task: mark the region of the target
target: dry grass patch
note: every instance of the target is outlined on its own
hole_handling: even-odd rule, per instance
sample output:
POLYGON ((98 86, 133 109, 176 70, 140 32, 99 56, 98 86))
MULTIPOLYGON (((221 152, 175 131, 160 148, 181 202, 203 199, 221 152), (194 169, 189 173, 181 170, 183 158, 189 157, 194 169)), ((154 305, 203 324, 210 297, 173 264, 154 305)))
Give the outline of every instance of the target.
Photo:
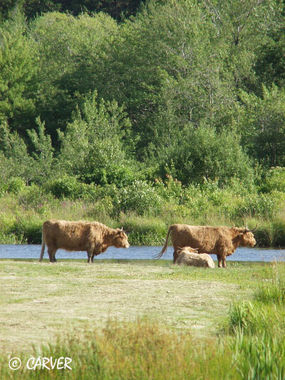
MULTIPOLYGON (((91 265, 81 262, 61 262, 54 264, 33 262, 0 261, 0 317, 1 331, 0 342, 2 350, 30 349, 32 343, 38 346, 47 341, 54 341, 57 335, 70 331, 78 332, 95 326, 102 327, 111 319, 122 321, 134 321, 139 317, 146 316, 176 328, 191 329, 201 336, 209 336, 216 331, 218 323, 224 319, 231 301, 245 294, 237 284, 231 284, 220 281, 191 279, 191 267, 188 271, 163 263, 161 266, 132 262, 122 264, 101 262, 91 265)), ((206 272, 203 268, 195 272, 195 276, 206 272)))

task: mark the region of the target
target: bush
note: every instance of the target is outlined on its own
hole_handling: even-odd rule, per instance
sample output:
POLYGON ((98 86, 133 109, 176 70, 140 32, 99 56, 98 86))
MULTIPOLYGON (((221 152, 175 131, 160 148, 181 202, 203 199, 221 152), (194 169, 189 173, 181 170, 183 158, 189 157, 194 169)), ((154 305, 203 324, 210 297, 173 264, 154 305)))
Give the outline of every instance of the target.
POLYGON ((19 177, 13 177, 9 179, 5 187, 6 187, 6 191, 9 193, 12 193, 16 195, 20 193, 25 187, 25 183, 23 179, 19 177))
POLYGON ((129 240, 131 245, 161 245, 166 237, 167 229, 165 223, 158 219, 150 218, 142 218, 134 216, 125 216, 120 219, 125 230, 129 232, 129 240))
POLYGON ((257 242, 257 246, 260 247, 269 247, 273 245, 273 236, 272 227, 271 223, 268 223, 264 224, 264 223, 261 225, 259 225, 254 233, 255 238, 257 242))
POLYGON ((278 220, 277 220, 272 223, 273 229, 273 245, 276 247, 285 247, 285 220, 280 220, 282 219, 278 220))
POLYGON ((42 220, 30 218, 31 219, 23 218, 17 218, 17 219, 14 223, 9 232, 9 234, 14 234, 17 238, 18 241, 22 243, 33 244, 39 244, 41 243, 42 235, 42 220))
POLYGON ((121 211, 126 212, 135 211, 139 215, 144 215, 151 212, 153 216, 161 209, 162 205, 162 200, 160 196, 156 192, 154 187, 150 186, 147 182, 143 181, 135 181, 134 183, 126 187, 121 189, 120 194, 121 199, 120 204, 121 211))
POLYGON ((73 177, 65 175, 49 182, 45 186, 46 190, 50 192, 53 196, 59 199, 68 198, 73 200, 81 198, 88 199, 92 199, 96 198, 96 187, 93 185, 88 185, 77 181, 76 177, 73 177))
POLYGON ((214 128, 210 128, 207 126, 201 126, 196 128, 190 125, 186 127, 180 141, 178 141, 170 147, 167 155, 161 159, 160 171, 163 176, 166 171, 186 185, 193 183, 203 183, 204 180, 211 181, 217 180, 221 185, 228 184, 231 180, 236 178, 245 183, 252 183, 253 173, 250 160, 241 148, 238 137, 231 133, 221 132, 223 133, 217 133, 214 128))
POLYGON ((19 193, 18 202, 20 206, 22 206, 28 210, 32 208, 38 210, 42 208, 44 204, 52 200, 52 196, 51 195, 44 192, 42 188, 36 185, 32 185, 30 186, 26 186, 23 191, 19 193))
POLYGON ((274 167, 269 170, 266 175, 262 188, 265 191, 270 192, 275 190, 283 192, 285 192, 285 168, 283 167, 274 167))

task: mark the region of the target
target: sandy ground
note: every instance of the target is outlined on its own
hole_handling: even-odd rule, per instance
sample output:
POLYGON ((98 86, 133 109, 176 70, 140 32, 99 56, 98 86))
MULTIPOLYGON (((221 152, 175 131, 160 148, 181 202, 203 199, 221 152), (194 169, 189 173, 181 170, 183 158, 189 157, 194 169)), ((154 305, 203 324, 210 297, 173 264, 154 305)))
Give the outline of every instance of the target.
POLYGON ((0 324, 1 328, 0 339, 0 351, 16 352, 20 350, 29 351, 33 343, 37 347, 44 343, 54 341, 57 335, 73 331, 77 334, 84 329, 97 326, 102 328, 110 319, 125 320, 134 320, 139 317, 146 317, 157 320, 174 328, 189 329, 202 336, 213 334, 217 331, 218 325, 226 316, 230 303, 238 296, 238 285, 214 281, 185 279, 173 278, 177 267, 171 266, 144 265, 139 263, 98 263, 91 265, 80 262, 63 262, 55 264, 32 262, 0 261, 0 324))

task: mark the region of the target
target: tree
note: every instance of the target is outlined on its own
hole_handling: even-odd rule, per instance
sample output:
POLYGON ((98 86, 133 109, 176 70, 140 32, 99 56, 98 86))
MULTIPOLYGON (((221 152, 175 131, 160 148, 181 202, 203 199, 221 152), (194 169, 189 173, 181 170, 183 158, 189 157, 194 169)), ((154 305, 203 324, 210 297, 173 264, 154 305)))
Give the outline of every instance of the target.
POLYGON ((152 2, 133 20, 128 21, 120 27, 118 36, 114 45, 110 46, 107 52, 108 61, 104 63, 105 73, 102 69, 102 78, 98 78, 97 87, 100 96, 109 99, 110 93, 120 104, 125 103, 133 125, 134 135, 138 136, 137 154, 140 159, 145 159, 148 147, 163 131, 157 129, 157 113, 165 108, 170 94, 173 100, 171 108, 178 120, 177 129, 193 118, 197 121, 206 114, 210 114, 219 101, 223 90, 225 94, 224 98, 228 97, 228 89, 220 79, 220 74, 223 64, 223 47, 219 45, 216 32, 209 17, 200 8, 198 3, 188 0, 178 2, 173 1, 163 2, 152 2))
POLYGON ((102 1, 94 0, 18 0, 5 0, 4 4, 0 4, 0 17, 7 18, 9 13, 19 2, 23 8, 25 16, 29 19, 34 18, 43 13, 48 12, 57 11, 69 13, 76 16, 84 12, 103 12, 107 13, 114 18, 121 21, 124 18, 135 14, 144 0, 100 0, 102 1))
POLYGON ((25 130, 29 127, 34 126, 35 108, 35 100, 37 67, 37 54, 34 44, 27 38, 27 26, 21 14, 17 12, 12 19, 4 22, 0 27, 0 121, 7 121, 12 131, 18 131, 21 135, 25 135, 25 130))
POLYGON ((123 143, 124 137, 128 134, 130 127, 130 123, 122 107, 119 107, 115 101, 111 102, 106 102, 102 99, 98 102, 96 92, 87 98, 81 110, 77 110, 72 122, 68 124, 65 134, 59 131, 61 146, 61 150, 58 158, 60 165, 64 172, 70 175, 75 175, 83 181, 88 183, 93 182, 101 184, 109 183, 111 179, 115 180, 115 172, 119 172, 122 168, 126 169, 120 172, 123 177, 130 163, 126 158, 126 150, 123 143))
POLYGON ((100 68, 101 57, 105 54, 104 45, 116 35, 117 24, 109 16, 101 14, 93 17, 82 15, 77 18, 68 15, 55 12, 46 14, 36 19, 31 27, 31 36, 38 48, 40 57, 39 64, 39 87, 37 97, 37 109, 41 119, 45 121, 47 132, 52 136, 55 143, 57 129, 65 130, 66 124, 71 121, 71 115, 77 104, 83 102, 85 94, 96 89, 96 73, 100 68))
POLYGON ((18 1, 19 0, 5 0, 5 2, 1 2, 0 5, 0 23, 1 21, 1 20, 5 20, 7 19, 10 12, 16 5, 18 1))
MULTIPOLYGON (((285 86, 285 28, 281 27, 277 32, 272 35, 272 39, 266 44, 262 45, 259 49, 257 59, 255 66, 255 70, 261 84, 264 83, 267 87, 271 87, 273 83, 281 88, 285 86)), ((285 16, 284 18, 284 25, 285 23, 285 16)))
POLYGON ((254 66, 261 47, 267 45, 271 40, 271 35, 279 29, 284 21, 282 15, 283 4, 278 0, 232 0, 228 1, 212 0, 204 0, 204 5, 211 15, 212 20, 218 31, 221 39, 223 39, 227 47, 228 53, 225 62, 229 76, 227 81, 231 80, 237 91, 240 89, 258 91, 258 84, 255 75, 254 66))
POLYGON ((3 122, 0 126, 0 165, 2 177, 3 180, 7 180, 11 177, 20 176, 28 183, 33 183, 42 184, 57 171, 53 148, 51 142, 50 136, 46 135, 44 124, 37 118, 36 125, 36 129, 32 129, 27 131, 29 138, 27 140, 29 143, 29 150, 23 138, 16 132, 11 132, 6 122, 3 122))
POLYGON ((285 166, 285 88, 279 89, 275 84, 269 89, 263 86, 263 94, 261 98, 253 94, 249 94, 245 92, 241 92, 241 98, 244 103, 243 114, 241 121, 242 128, 242 142, 250 155, 267 167, 276 166, 285 166))
POLYGON ((28 153, 26 144, 17 132, 12 133, 9 128, 6 122, 2 122, 0 125, 0 163, 1 175, 3 182, 8 181, 9 178, 14 177, 22 177, 26 182, 30 182, 33 176, 31 171, 33 167, 33 160, 28 153))
POLYGON ((240 146, 238 136, 232 133, 224 132, 217 133, 214 128, 210 128, 204 125, 195 128, 189 124, 184 127, 179 138, 168 150, 167 155, 160 157, 160 175, 170 174, 175 178, 187 185, 191 183, 203 183, 204 180, 214 180, 218 181, 220 185, 230 182, 232 178, 237 178, 244 182, 251 182, 253 177, 253 172, 250 161, 240 146))

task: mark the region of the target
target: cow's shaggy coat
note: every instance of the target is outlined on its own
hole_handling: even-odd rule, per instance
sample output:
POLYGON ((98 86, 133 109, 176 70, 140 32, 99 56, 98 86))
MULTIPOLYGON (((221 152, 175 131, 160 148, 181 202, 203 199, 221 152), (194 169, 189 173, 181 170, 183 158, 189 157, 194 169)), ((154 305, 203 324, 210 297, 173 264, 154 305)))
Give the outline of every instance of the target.
POLYGON ((167 249, 169 235, 171 235, 174 251, 174 262, 177 256, 177 251, 179 248, 189 246, 197 249, 198 253, 209 253, 217 255, 219 268, 220 266, 226 267, 226 257, 232 254, 238 246, 248 246, 253 247, 257 243, 252 232, 245 228, 229 227, 194 226, 182 224, 174 224, 169 227, 164 246, 161 252, 157 256, 159 259, 167 249))
POLYGON ((60 220, 49 220, 43 223, 42 234, 42 247, 39 261, 42 261, 46 244, 47 245, 50 262, 56 262, 55 256, 57 249, 64 249, 70 251, 87 251, 88 257, 88 263, 93 262, 94 256, 104 252, 110 246, 114 246, 118 248, 129 248, 128 238, 123 230, 110 228, 98 222, 89 222, 79 221, 75 222, 60 220))
POLYGON ((202 267, 215 268, 215 264, 213 260, 209 254, 203 253, 198 254, 196 250, 197 249, 193 249, 190 247, 184 247, 182 248, 177 250, 177 256, 175 262, 176 264, 183 265, 199 267, 202 267))

